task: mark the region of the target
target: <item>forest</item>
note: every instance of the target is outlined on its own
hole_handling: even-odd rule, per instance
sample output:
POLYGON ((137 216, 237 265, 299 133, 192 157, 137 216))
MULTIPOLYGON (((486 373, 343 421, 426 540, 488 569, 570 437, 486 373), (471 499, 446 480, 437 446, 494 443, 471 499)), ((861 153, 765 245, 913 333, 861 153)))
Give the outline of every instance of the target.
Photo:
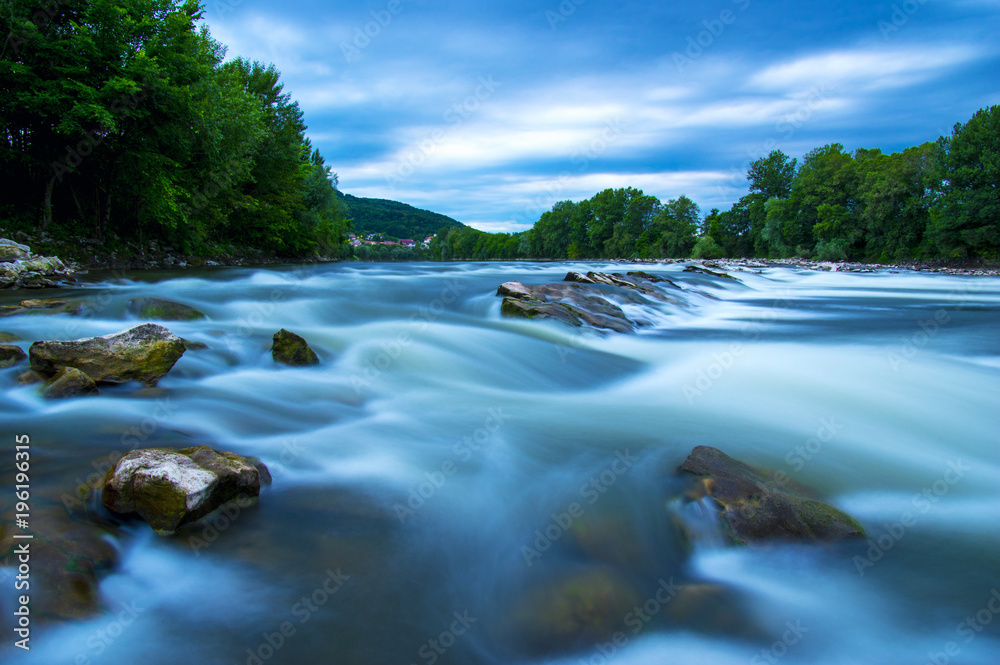
POLYGON ((978 111, 968 122, 956 124, 951 135, 889 155, 878 149, 858 149, 850 153, 838 142, 812 150, 799 162, 778 149, 750 163, 747 174, 748 192, 727 211, 713 209, 703 214, 698 205, 684 194, 664 202, 635 188, 608 189, 583 202, 559 201, 526 232, 515 234, 489 234, 467 227, 441 231, 431 245, 432 255, 441 259, 508 259, 715 258, 738 257, 782 258, 799 257, 830 261, 860 261, 883 263, 913 260, 979 261, 1000 259, 1000 105, 978 111))
POLYGON ((348 225, 345 211, 336 194, 337 178, 308 140, 302 110, 285 92, 275 67, 239 58, 225 61, 226 49, 199 23, 203 11, 199 2, 167 0, 61 0, 42 4, 34 0, 10 0, 0 16, 0 28, 7 37, 0 59, 0 112, 5 126, 0 147, 0 173, 5 185, 0 210, 6 230, 43 231, 55 237, 92 237, 111 249, 118 240, 163 240, 189 253, 210 252, 213 247, 254 247, 289 257, 340 252, 348 225))

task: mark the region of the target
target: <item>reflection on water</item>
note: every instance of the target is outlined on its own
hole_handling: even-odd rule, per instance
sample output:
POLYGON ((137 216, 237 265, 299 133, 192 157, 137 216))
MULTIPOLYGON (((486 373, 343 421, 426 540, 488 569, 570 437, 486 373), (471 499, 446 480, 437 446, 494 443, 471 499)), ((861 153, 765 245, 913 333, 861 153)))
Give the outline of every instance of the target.
MULTIPOLYGON (((4 432, 32 435, 35 495, 56 501, 135 446, 207 444, 264 459, 276 480, 258 503, 164 539, 131 522, 115 540, 123 561, 100 585, 106 612, 88 622, 37 624, 30 655, 4 647, 3 662, 46 663, 605 663, 925 663, 955 647, 949 662, 995 664, 1000 645, 989 604, 1000 587, 997 551, 1000 354, 1000 281, 907 274, 850 275, 779 269, 735 273, 741 282, 685 273, 680 266, 638 268, 668 276, 682 286, 675 303, 626 304, 630 315, 653 323, 635 335, 605 335, 552 324, 501 319, 495 289, 502 281, 557 282, 569 270, 625 271, 624 265, 492 264, 338 265, 147 274, 52 294, 84 300, 82 315, 32 313, 0 319, 0 330, 23 340, 66 339, 116 332, 137 323, 126 302, 141 295, 172 299, 202 310, 207 319, 167 324, 176 334, 210 348, 188 352, 155 390, 117 387, 94 399, 46 402, 4 370, 0 411, 4 432), (683 503, 671 472, 701 443, 811 486, 864 523, 872 541, 838 548, 725 549, 700 503, 683 503), (281 327, 306 337, 323 362, 313 369, 275 368, 269 356, 270 337, 281 327), (601 631, 610 625, 621 634, 616 642, 601 631)), ((14 602, 10 577, 3 584, 4 615, 14 602)))

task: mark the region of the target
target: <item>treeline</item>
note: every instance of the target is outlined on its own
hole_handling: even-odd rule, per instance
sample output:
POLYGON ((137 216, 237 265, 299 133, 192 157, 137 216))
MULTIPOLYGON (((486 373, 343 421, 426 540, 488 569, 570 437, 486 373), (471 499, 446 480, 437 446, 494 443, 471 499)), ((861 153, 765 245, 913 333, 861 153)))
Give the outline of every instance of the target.
POLYGON ((488 234, 469 228, 442 230, 430 247, 434 257, 444 259, 722 258, 726 257, 807 258, 877 262, 944 259, 957 260, 1000 258, 1000 105, 979 111, 966 123, 957 123, 951 136, 888 155, 877 149, 861 149, 849 154, 841 144, 831 144, 807 153, 801 164, 778 150, 751 163, 747 176, 750 191, 727 211, 711 210, 703 217, 698 206, 684 195, 664 202, 633 188, 606 190, 583 202, 562 201, 541 217, 531 230, 518 234, 488 234))
POLYGON ((45 231, 56 236, 89 236, 113 245, 115 239, 167 241, 185 251, 196 252, 214 244, 232 244, 263 249, 290 256, 340 251, 348 224, 335 188, 338 180, 306 138, 302 111, 285 92, 275 67, 238 58, 224 63, 225 49, 199 23, 203 7, 193 0, 63 0, 41 3, 36 0, 10 0, 0 16, 0 29, 7 37, 0 59, 0 116, 5 124, 0 146, 0 176, 4 182, 0 210, 7 228, 45 231))

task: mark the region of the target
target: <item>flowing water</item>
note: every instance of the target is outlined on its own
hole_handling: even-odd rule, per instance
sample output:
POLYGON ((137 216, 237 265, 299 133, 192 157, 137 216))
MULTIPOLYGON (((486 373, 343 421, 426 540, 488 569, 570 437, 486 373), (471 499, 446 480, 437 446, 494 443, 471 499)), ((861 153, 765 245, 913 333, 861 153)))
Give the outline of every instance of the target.
MULTIPOLYGON (((561 280, 567 270, 624 271, 622 264, 470 264, 330 265, 91 276, 91 283, 55 294, 85 299, 83 315, 31 313, 0 319, 0 329, 23 340, 72 339, 116 332, 137 324, 126 303, 139 296, 170 298, 205 311, 206 320, 166 324, 177 334, 210 347, 188 351, 156 389, 105 388, 99 397, 50 402, 14 381, 19 369, 0 372, 5 510, 12 502, 13 437, 31 435, 35 493, 55 500, 135 447, 208 445, 262 458, 275 479, 257 503, 166 538, 133 521, 116 540, 122 562, 99 586, 106 612, 83 622, 35 622, 30 654, 11 648, 12 570, 3 571, 3 663, 226 664, 647 663, 984 664, 1000 663, 1000 436, 1000 280, 906 273, 851 274, 778 268, 733 273, 740 281, 682 272, 682 265, 642 267, 679 283, 676 302, 626 304, 628 314, 651 323, 635 335, 605 335, 555 324, 502 318, 495 288, 509 279, 534 284, 561 280), (863 523, 872 541, 834 546, 723 547, 708 506, 680 498, 672 473, 695 446, 704 444, 812 487, 863 523), (304 336, 321 357, 319 368, 277 368, 269 357, 270 336, 281 327, 304 336), (595 620, 617 634, 566 632, 566 623, 595 620), (579 588, 597 589, 598 599, 565 609, 579 588), (689 545, 676 537, 678 521, 697 534, 689 545)), ((4 305, 37 294, 4 293, 4 305)))

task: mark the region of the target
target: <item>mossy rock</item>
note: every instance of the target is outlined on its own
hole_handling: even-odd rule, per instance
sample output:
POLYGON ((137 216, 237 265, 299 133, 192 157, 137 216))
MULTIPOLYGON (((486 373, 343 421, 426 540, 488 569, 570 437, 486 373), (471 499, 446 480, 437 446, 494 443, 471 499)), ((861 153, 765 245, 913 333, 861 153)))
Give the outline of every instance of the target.
POLYGON ((529 590, 518 602, 511 614, 512 643, 534 654, 547 654, 589 647, 597 643, 608 641, 616 632, 626 630, 624 623, 626 615, 642 602, 642 597, 627 579, 612 569, 602 567, 571 574, 529 590))
POLYGON ((29 349, 31 368, 43 376, 52 377, 63 367, 75 367, 89 376, 96 382, 117 384, 135 381, 148 385, 155 385, 173 366, 186 350, 183 341, 164 327, 156 324, 145 324, 116 334, 73 341, 49 341, 33 343, 29 349))
POLYGON ((805 542, 829 542, 864 537, 864 531, 860 524, 848 514, 830 505, 804 494, 802 490, 788 486, 780 487, 764 474, 712 447, 698 446, 679 468, 681 474, 691 476, 694 483, 690 496, 693 500, 708 495, 720 509, 723 524, 738 543, 778 540, 805 542))
POLYGON ((205 318, 205 314, 193 307, 173 301, 159 298, 144 297, 130 300, 127 306, 129 311, 140 318, 147 320, 174 321, 191 321, 205 318))
POLYGON ((23 341, 18 335, 12 333, 6 332, 0 332, 0 343, 8 344, 12 342, 23 341))
POLYGON ((258 460, 202 446, 187 449, 153 448, 133 451, 125 455, 106 473, 103 483, 102 504, 110 510, 121 515, 136 515, 148 523, 160 535, 170 535, 183 525, 196 521, 234 499, 259 496, 261 485, 270 483, 271 477, 266 467, 258 460))
MULTIPOLYGON (((61 505, 36 500, 30 518, 30 530, 16 532, 35 536, 30 540, 12 538, 15 531, 0 529, 0 565, 17 566, 15 549, 25 542, 29 542, 32 573, 32 612, 44 618, 80 620, 99 615, 103 609, 99 591, 99 579, 117 565, 119 558, 118 551, 113 542, 118 530, 110 525, 81 519, 68 513, 61 505)), ((5 523, 13 523, 13 508, 3 516, 5 523)))
POLYGON ((73 397, 93 395, 98 394, 98 389, 96 384, 88 375, 73 367, 64 367, 45 383, 41 390, 41 394, 48 399, 63 399, 73 397))
POLYGON ((27 359, 27 354, 19 347, 12 345, 4 344, 0 344, 0 369, 6 369, 22 362, 27 359))
POLYGON ((319 364, 319 360, 316 354, 302 337, 285 329, 281 329, 273 335, 273 342, 271 351, 273 360, 277 363, 294 367, 311 366, 319 364))

